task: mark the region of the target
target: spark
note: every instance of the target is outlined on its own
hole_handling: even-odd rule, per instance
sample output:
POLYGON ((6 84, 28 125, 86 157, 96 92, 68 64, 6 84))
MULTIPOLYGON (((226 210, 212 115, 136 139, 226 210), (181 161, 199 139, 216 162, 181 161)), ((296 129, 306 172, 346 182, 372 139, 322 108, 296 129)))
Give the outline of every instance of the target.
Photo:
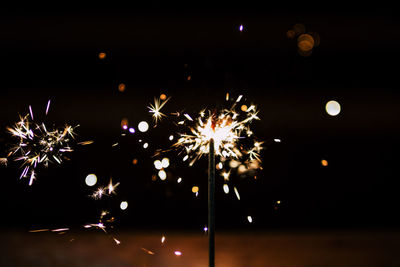
POLYGON ((275 137, 274 142, 281 142, 281 140, 276 138, 275 137))
POLYGON ((7 158, 0 158, 0 165, 4 165, 7 166, 8 160, 7 158))
POLYGON ((234 187, 234 191, 236 196, 239 201, 240 199, 240 195, 236 187, 234 187))
POLYGON ((165 236, 162 236, 161 241, 162 244, 165 242, 166 238, 165 236))
POLYGON ((111 193, 116 194, 115 190, 118 185, 120 184, 119 182, 115 184, 112 183, 112 179, 110 179, 109 185, 107 187, 108 191, 108 195, 109 195, 113 194, 111 193))
POLYGON ((205 154, 209 154, 209 143, 212 138, 214 142, 215 155, 224 158, 231 158, 239 160, 248 155, 250 161, 254 159, 261 161, 259 154, 262 142, 255 142, 251 148, 244 148, 240 141, 245 139, 250 140, 249 136, 250 128, 250 123, 255 120, 259 120, 258 113, 254 104, 244 112, 237 111, 236 103, 240 101, 243 97, 241 94, 230 109, 224 109, 219 112, 213 111, 209 111, 207 116, 204 115, 204 111, 200 111, 200 115, 195 121, 187 114, 183 115, 189 120, 195 122, 195 125, 188 126, 190 133, 183 133, 173 147, 181 148, 186 154, 183 159, 185 161, 191 156, 192 160, 189 165, 191 165, 205 154))
POLYGON ((93 144, 95 142, 92 140, 87 141, 79 142, 78 145, 83 145, 81 146, 93 144))
MULTIPOLYGON (((35 123, 33 120, 34 116, 33 115, 32 107, 29 105, 29 114, 24 117, 20 116, 20 120, 12 126, 7 128, 8 132, 17 140, 15 145, 11 147, 9 155, 13 158, 14 161, 21 161, 21 167, 24 168, 21 174, 20 178, 29 177, 29 185, 31 185, 36 178, 37 174, 36 170, 38 166, 48 167, 49 163, 54 163, 61 164, 65 158, 64 154, 73 151, 69 144, 74 138, 74 129, 80 125, 73 127, 67 124, 62 128, 50 128, 46 126, 44 122, 40 123, 35 123)), ((49 101, 46 110, 48 111, 50 100, 49 101)))
POLYGON ((158 122, 159 121, 163 118, 161 117, 167 116, 160 111, 170 98, 169 96, 165 101, 161 102, 161 97, 160 99, 154 98, 154 104, 155 105, 151 104, 148 106, 149 112, 153 114, 152 117, 155 122, 156 126, 158 122))
POLYGON ((99 187, 97 190, 92 193, 91 197, 96 200, 101 199, 105 193, 105 188, 103 187, 99 187))
POLYGON ((46 114, 47 116, 50 106, 51 100, 48 100, 47 106, 46 109, 46 114))
POLYGON ((113 239, 117 245, 120 245, 121 243, 119 240, 114 237, 113 238, 113 239))
POLYGON ((38 229, 36 230, 32 230, 28 231, 31 233, 44 232, 50 231, 50 229, 38 229))
POLYGON ((155 255, 155 253, 154 252, 142 247, 141 249, 147 253, 147 254, 151 255, 155 255))
POLYGON ((51 230, 53 232, 62 232, 69 231, 69 228, 61 228, 57 229, 51 230))
POLYGON ((250 224, 251 222, 252 224, 253 220, 251 216, 247 216, 247 220, 248 220, 250 224))

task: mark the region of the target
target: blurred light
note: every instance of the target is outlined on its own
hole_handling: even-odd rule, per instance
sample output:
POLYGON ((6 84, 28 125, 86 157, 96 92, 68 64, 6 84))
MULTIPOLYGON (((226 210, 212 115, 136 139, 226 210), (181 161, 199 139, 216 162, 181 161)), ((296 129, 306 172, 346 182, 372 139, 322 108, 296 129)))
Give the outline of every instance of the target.
POLYGON ((242 32, 244 28, 243 25, 240 25, 239 27, 239 31, 242 32))
POLYGON ((181 183, 182 182, 182 178, 180 176, 177 180, 177 183, 181 183))
POLYGON ((281 140, 279 139, 274 139, 274 142, 281 142, 281 140))
POLYGON ((222 169, 223 167, 223 166, 222 162, 219 162, 216 167, 218 168, 216 169, 222 169))
POLYGON ((329 115, 334 116, 338 115, 339 114, 341 110, 341 106, 340 105, 337 101, 332 100, 328 102, 327 101, 326 107, 326 111, 329 115))
POLYGON ((312 50, 314 46, 314 39, 311 35, 307 34, 302 34, 298 37, 297 41, 297 45, 300 51, 304 52, 308 52, 312 50))
POLYGON ((100 52, 98 56, 99 58, 100 59, 105 59, 106 57, 106 53, 102 52, 101 53, 100 52))
POLYGON ((156 175, 152 175, 151 179, 152 181, 156 181, 157 180, 157 176, 156 175))
POLYGON ((160 100, 164 100, 168 97, 164 94, 161 94, 160 96, 160 100))
POLYGON ((158 173, 158 175, 161 180, 165 180, 167 177, 167 175, 165 171, 164 170, 160 170, 158 173))
POLYGON ((139 123, 138 126, 139 131, 144 132, 146 132, 149 128, 149 126, 147 122, 145 121, 143 121, 139 123))
POLYGON ((126 88, 126 87, 124 83, 120 83, 118 87, 118 89, 120 92, 124 92, 126 88))
POLYGON ((197 186, 193 186, 192 189, 193 194, 194 193, 198 193, 199 189, 199 187, 197 186))
POLYGON ((277 204, 280 204, 282 202, 279 200, 278 199, 277 204))
POLYGON ((128 120, 125 118, 124 117, 121 121, 121 126, 124 130, 128 129, 128 120))
POLYGON ((240 162, 235 160, 231 160, 229 163, 229 166, 232 168, 237 168, 240 164, 240 162))
POLYGON ((144 143, 143 145, 143 149, 144 147, 145 149, 148 147, 148 143, 144 143))
POLYGON ((229 93, 226 93, 226 101, 230 100, 229 99, 229 93))
POLYGON ((136 158, 134 159, 133 160, 132 162, 134 166, 135 165, 139 162, 138 161, 136 158))
POLYGON ((155 160, 154 163, 154 165, 157 170, 161 170, 162 168, 162 164, 160 160, 155 160))
POLYGON ((177 256, 181 256, 182 254, 182 252, 180 251, 176 251, 173 253, 177 256))
POLYGON ((163 168, 167 168, 168 167, 170 163, 169 164, 169 159, 167 158, 163 158, 161 162, 161 164, 163 168))
POLYGON ((183 161, 186 161, 189 157, 187 154, 183 159, 183 161))
POLYGON ((189 81, 191 80, 191 76, 189 75, 187 78, 188 82, 189 81))
POLYGON ((238 169, 239 174, 246 172, 247 170, 245 166, 245 164, 244 166, 243 164, 239 166, 238 169))
POLYGON ((203 228, 204 232, 207 232, 208 231, 208 227, 206 226, 203 228))
POLYGON ((247 105, 242 105, 241 108, 242 111, 245 112, 247 111, 247 105))
POLYGON ((304 25, 302 24, 295 24, 293 27, 294 32, 295 30, 296 35, 299 35, 305 33, 306 30, 304 25))
POLYGON ((172 135, 171 136, 170 134, 169 139, 171 142, 174 138, 174 136, 172 135))
POLYGON ((87 176, 85 180, 85 182, 88 186, 92 186, 96 184, 97 182, 97 176, 94 174, 91 174, 87 175, 87 176))
POLYGON ((164 243, 166 239, 166 237, 164 236, 162 236, 161 241, 161 243, 164 243))
POLYGON ((296 35, 296 32, 293 30, 288 30, 286 34, 289 39, 294 39, 296 35))
POLYGON ((321 165, 325 167, 328 166, 328 161, 324 159, 322 160, 321 161, 321 165))
POLYGON ((130 133, 135 133, 135 129, 132 127, 130 127, 129 130, 130 133))
POLYGON ((251 222, 252 224, 253 220, 251 216, 247 216, 247 220, 248 220, 250 224, 251 222))
POLYGON ((122 210, 126 210, 128 206, 128 202, 126 201, 122 201, 120 204, 120 209, 122 210))
POLYGON ((229 186, 226 184, 223 185, 223 189, 226 195, 227 194, 229 193, 229 186))

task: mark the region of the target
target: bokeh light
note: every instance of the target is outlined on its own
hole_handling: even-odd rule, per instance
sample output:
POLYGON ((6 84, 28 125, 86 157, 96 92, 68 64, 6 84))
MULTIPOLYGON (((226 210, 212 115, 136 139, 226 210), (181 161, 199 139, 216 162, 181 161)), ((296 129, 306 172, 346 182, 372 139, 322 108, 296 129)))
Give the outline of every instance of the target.
POLYGON ((122 210, 126 210, 128 206, 128 202, 126 201, 122 201, 120 204, 120 209, 122 210))
POLYGON ((322 160, 321 161, 321 165, 325 167, 328 166, 328 161, 324 159, 322 160))
POLYGON ((132 164, 135 165, 139 162, 138 161, 136 158, 132 160, 132 164))
POLYGON ((144 132, 146 132, 149 128, 149 124, 145 121, 141 121, 138 125, 138 127, 139 131, 144 132))
POLYGON ((168 97, 164 94, 161 94, 160 96, 160 100, 164 100, 168 97))
POLYGON ((162 164, 160 160, 155 160, 154 163, 154 165, 157 170, 161 170, 162 168, 162 164))
POLYGON ((327 113, 331 116, 335 116, 339 114, 341 110, 341 106, 340 105, 337 101, 332 100, 328 102, 327 103, 325 108, 327 113))
POLYGON ((104 52, 100 52, 98 56, 100 60, 101 59, 105 59, 106 57, 106 53, 104 52))
POLYGON ((158 173, 159 178, 162 180, 166 180, 167 176, 166 172, 164 170, 160 170, 158 173))
POLYGON ((94 186, 97 182, 97 176, 94 174, 91 174, 87 175, 87 176, 85 180, 86 185, 90 186, 94 186))
POLYGON ((199 189, 199 187, 197 186, 193 186, 192 189, 193 194, 194 193, 198 193, 199 189))
POLYGON ((163 158, 161 162, 162 169, 163 168, 168 168, 168 167, 170 163, 168 158, 163 158))
POLYGON ((130 127, 129 130, 130 133, 135 133, 135 129, 132 127, 130 127))
POLYGON ((128 129, 128 119, 124 118, 121 120, 121 128, 125 130, 128 129))
POLYGON ((126 88, 126 87, 124 83, 120 83, 118 87, 118 89, 120 92, 124 92, 126 88))
POLYGON ((229 186, 226 184, 223 185, 223 189, 226 195, 227 194, 229 193, 229 186))
POLYGON ((303 52, 309 52, 313 49, 314 45, 314 38, 309 34, 302 34, 298 37, 297 41, 297 45, 300 51, 303 52))

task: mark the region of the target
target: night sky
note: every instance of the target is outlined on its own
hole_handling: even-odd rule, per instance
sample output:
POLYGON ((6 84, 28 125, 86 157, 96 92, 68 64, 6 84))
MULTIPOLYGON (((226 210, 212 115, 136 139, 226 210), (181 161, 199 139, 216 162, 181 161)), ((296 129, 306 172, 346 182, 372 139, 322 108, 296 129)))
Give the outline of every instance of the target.
POLYGON ((108 209, 116 218, 116 225, 122 228, 147 228, 202 229, 207 222, 207 160, 203 158, 190 168, 171 152, 168 156, 171 160, 167 181, 152 181, 152 175, 156 173, 151 152, 158 147, 168 147, 171 143, 167 138, 175 130, 162 122, 145 133, 122 135, 121 120, 126 117, 134 128, 143 119, 153 124, 147 106, 163 93, 171 97, 165 108, 166 112, 184 111, 192 114, 206 107, 222 107, 227 91, 233 96, 242 95, 258 107, 261 120, 253 123, 253 130, 258 139, 265 141, 262 153, 263 169, 257 173, 257 180, 251 177, 235 180, 241 196, 240 202, 231 191, 227 196, 222 189, 222 176, 217 179, 217 229, 336 228, 398 227, 399 187, 399 114, 398 64, 400 57, 400 21, 391 8, 350 9, 307 7, 245 7, 236 5, 226 8, 221 4, 213 9, 189 5, 182 9, 153 2, 150 6, 131 8, 119 6, 71 7, 47 11, 38 7, 8 8, 0 10, 0 157, 5 156, 12 139, 5 129, 29 112, 28 105, 32 106, 35 115, 51 125, 78 124, 77 141, 93 140, 94 144, 86 146, 74 145, 75 151, 68 155, 71 160, 61 165, 53 164, 39 172, 38 179, 29 187, 27 179, 18 180, 21 172, 19 164, 11 161, 7 167, 0 165, 1 189, 0 199, 3 227, 21 227, 25 229, 79 226, 96 220, 101 209, 108 209), (296 37, 292 39, 286 34, 297 24, 305 25, 305 33, 317 33, 321 41, 307 57, 298 52, 296 37), (85 177, 90 173, 96 173, 99 185, 107 185, 111 176, 114 182, 120 182, 116 195, 96 201, 87 196, 94 190, 85 184, 85 177), (338 116, 329 116, 324 109, 328 100, 338 100, 342 109, 338 116), (118 206, 123 199, 129 202, 129 208, 122 212, 118 206), (197 199, 191 191, 193 184, 200 187, 197 199), (44 115, 48 99, 52 101, 48 117, 44 115), (143 149, 140 139, 149 143, 149 149, 143 149), (120 82, 127 87, 123 93, 118 90, 120 82), (328 166, 321 166, 322 159, 328 160, 328 166), (106 53, 105 59, 99 59, 100 52, 106 53), (176 182, 177 176, 183 178, 181 185, 176 182), (247 216, 253 216, 252 225, 247 220, 247 216))

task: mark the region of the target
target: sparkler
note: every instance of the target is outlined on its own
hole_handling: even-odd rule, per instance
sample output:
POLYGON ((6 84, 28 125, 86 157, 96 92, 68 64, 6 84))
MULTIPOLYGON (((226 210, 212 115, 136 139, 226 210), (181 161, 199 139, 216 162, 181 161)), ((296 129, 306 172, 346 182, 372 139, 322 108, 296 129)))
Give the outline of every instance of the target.
MULTIPOLYGON (((246 170, 249 168, 258 168, 261 162, 260 155, 263 142, 255 141, 253 137, 253 133, 250 128, 250 124, 255 120, 259 120, 258 113, 254 104, 249 107, 243 105, 238 109, 239 103, 244 96, 240 95, 229 109, 222 109, 219 113, 217 110, 209 111, 203 110, 199 112, 199 116, 194 120, 189 114, 183 114, 184 118, 176 124, 185 126, 189 128, 189 133, 180 134, 180 138, 173 146, 184 151, 183 161, 190 159, 189 165, 191 166, 204 155, 208 154, 208 225, 209 247, 209 266, 214 267, 215 263, 215 179, 216 157, 220 158, 219 169, 222 169, 221 176, 223 176, 225 181, 229 181, 229 176, 232 168, 243 166, 246 170), (232 160, 229 171, 224 170, 222 162, 228 162, 228 158, 232 160), (241 163, 243 162, 248 166, 247 168, 241 163)), ((237 197, 240 200, 239 194, 235 186, 234 190, 237 197)), ((225 98, 229 101, 229 93, 225 98)), ((181 113, 176 113, 179 118, 181 113)))
MULTIPOLYGON (((80 125, 74 126, 66 125, 61 128, 50 128, 46 126, 44 122, 40 123, 35 123, 34 120, 33 111, 31 106, 29 106, 29 114, 24 117, 20 116, 20 120, 13 126, 7 128, 8 132, 14 137, 18 139, 17 144, 13 146, 10 150, 9 156, 13 156, 14 160, 22 162, 21 166, 24 168, 19 179, 29 177, 29 185, 31 185, 36 178, 36 168, 41 165, 48 167, 48 163, 56 163, 61 164, 65 158, 64 154, 73 151, 69 143, 74 139, 74 129, 80 125)), ((46 108, 46 113, 47 115, 50 105, 50 99, 46 108)))

